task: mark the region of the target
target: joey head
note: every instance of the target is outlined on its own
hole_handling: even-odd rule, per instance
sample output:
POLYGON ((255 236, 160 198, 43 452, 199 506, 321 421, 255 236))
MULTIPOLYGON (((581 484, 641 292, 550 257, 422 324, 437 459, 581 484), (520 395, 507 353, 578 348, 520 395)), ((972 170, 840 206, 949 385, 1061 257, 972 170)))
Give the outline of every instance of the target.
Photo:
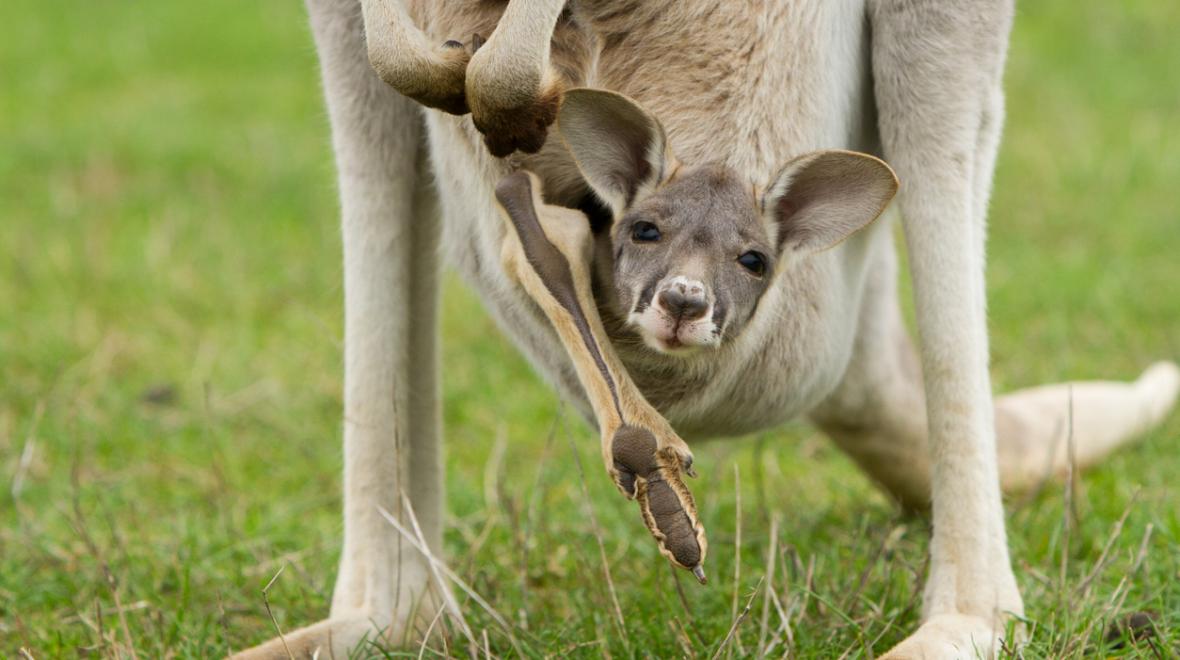
POLYGON ((569 90, 557 118, 560 135, 587 184, 612 213, 612 227, 597 238, 595 267, 604 309, 655 352, 678 355, 714 349, 738 337, 753 317, 763 294, 799 260, 834 246, 878 217, 898 189, 895 175, 883 161, 865 154, 838 150, 811 152, 788 161, 770 182, 752 182, 721 162, 690 164, 675 159, 659 121, 626 96, 602 90, 569 90))

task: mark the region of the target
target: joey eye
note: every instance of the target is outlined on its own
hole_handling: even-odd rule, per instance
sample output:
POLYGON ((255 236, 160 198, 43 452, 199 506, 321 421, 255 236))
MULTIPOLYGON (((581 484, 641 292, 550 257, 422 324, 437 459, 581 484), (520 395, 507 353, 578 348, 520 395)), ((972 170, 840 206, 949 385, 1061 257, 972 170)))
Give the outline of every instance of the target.
POLYGON ((766 267, 766 259, 761 253, 754 251, 747 251, 737 258, 738 263, 753 275, 760 277, 765 273, 766 267))
POLYGON ((632 226, 632 239, 637 242, 657 242, 662 237, 657 226, 649 222, 639 221, 632 226))

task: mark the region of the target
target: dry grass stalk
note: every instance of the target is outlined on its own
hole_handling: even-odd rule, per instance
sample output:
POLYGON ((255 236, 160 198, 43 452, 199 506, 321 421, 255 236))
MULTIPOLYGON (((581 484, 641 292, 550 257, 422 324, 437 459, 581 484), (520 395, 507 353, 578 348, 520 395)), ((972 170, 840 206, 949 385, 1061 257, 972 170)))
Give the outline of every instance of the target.
POLYGON ((262 590, 262 595, 264 603, 265 609, 283 646, 285 652, 289 659, 294 660, 294 657, 287 644, 278 622, 272 611, 269 600, 269 590, 284 571, 286 567, 285 563, 278 570, 262 590))
POLYGON ((750 611, 752 603, 763 583, 763 579, 761 577, 755 586, 742 610, 734 620, 725 636, 718 647, 710 657, 710 660, 716 660, 722 652, 726 650, 730 642, 733 638, 738 628, 747 617, 750 611))

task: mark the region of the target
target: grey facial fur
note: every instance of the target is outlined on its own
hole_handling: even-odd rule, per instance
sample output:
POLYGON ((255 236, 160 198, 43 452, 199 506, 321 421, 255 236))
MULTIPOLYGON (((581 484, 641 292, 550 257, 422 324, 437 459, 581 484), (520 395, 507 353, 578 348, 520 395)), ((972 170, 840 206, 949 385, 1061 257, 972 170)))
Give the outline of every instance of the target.
POLYGON ((733 171, 716 163, 680 170, 653 193, 638 200, 610 229, 610 280, 605 287, 612 313, 650 346, 662 352, 676 352, 691 348, 714 347, 738 335, 752 316, 775 271, 776 253, 756 206, 753 189, 733 171), (706 308, 685 313, 669 300, 682 298, 681 292, 701 299, 706 308), (756 253, 765 267, 758 274, 738 260, 749 252, 756 253), (657 240, 637 240, 635 233, 638 224, 646 229, 657 228, 657 240))

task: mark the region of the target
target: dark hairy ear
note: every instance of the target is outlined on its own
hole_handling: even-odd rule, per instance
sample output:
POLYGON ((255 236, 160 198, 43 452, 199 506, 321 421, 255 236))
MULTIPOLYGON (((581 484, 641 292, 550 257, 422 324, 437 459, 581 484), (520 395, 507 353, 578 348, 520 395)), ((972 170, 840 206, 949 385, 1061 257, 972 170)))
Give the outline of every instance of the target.
POLYGON ((578 88, 566 92, 557 119, 558 130, 579 170, 592 190, 603 200, 617 217, 640 195, 662 181, 671 159, 664 131, 659 122, 628 97, 601 89, 578 88))
POLYGON ((850 151, 826 150, 802 155, 789 162, 774 179, 763 198, 763 211, 772 234, 781 253, 805 255, 831 248, 876 219, 886 208, 898 189, 898 180, 890 167, 879 159, 869 155, 850 151))

